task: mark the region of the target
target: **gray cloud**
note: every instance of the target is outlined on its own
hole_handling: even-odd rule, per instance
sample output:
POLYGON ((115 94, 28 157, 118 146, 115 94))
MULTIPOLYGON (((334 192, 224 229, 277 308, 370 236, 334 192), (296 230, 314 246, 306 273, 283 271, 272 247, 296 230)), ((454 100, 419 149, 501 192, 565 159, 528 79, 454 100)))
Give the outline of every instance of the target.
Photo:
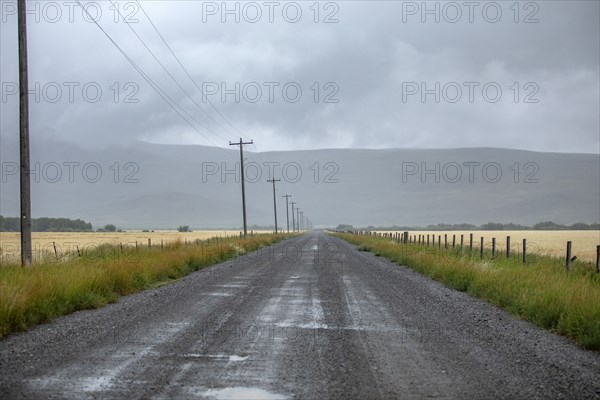
MULTIPOLYGON (((590 1, 529 2, 539 8, 535 13, 538 23, 522 23, 526 15, 536 9, 520 9, 518 24, 514 22, 513 2, 497 2, 503 13, 499 23, 487 23, 479 10, 491 2, 480 2, 471 24, 465 14, 458 23, 434 22, 431 15, 424 24, 418 15, 408 15, 403 23, 403 11, 411 2, 332 2, 327 10, 322 2, 319 19, 337 7, 338 24, 313 23, 312 2, 298 2, 304 14, 298 23, 287 23, 276 10, 274 23, 269 23, 265 14, 258 23, 220 21, 220 15, 208 16, 204 23, 201 12, 207 1, 145 1, 141 4, 197 82, 225 82, 229 88, 257 81, 263 87, 263 98, 255 104, 228 95, 224 104, 216 94, 209 99, 245 137, 256 139, 255 151, 335 147, 501 147, 560 152, 599 152, 599 59, 600 39, 599 2, 590 1), (407 82, 426 83, 428 88, 455 82, 464 90, 459 102, 435 101, 431 94, 423 104, 418 94, 403 100, 403 87, 407 82), (303 89, 302 99, 295 104, 284 100, 280 89, 286 82, 296 82, 303 89), (494 104, 483 99, 480 88, 492 81, 502 89, 502 98, 494 104), (337 103, 323 104, 327 81, 338 86, 337 103), (469 101, 464 82, 478 82, 473 103, 469 101), (271 104, 264 82, 279 82, 271 104), (319 82, 319 101, 314 103, 312 83, 319 82), (525 96, 531 93, 538 103, 523 103, 525 96), (518 103, 514 98, 516 83, 519 90, 518 103)), ((225 146, 240 135, 209 106, 172 57, 140 10, 134 15, 140 22, 131 24, 169 70, 224 129, 215 125, 181 92, 123 22, 115 23, 109 1, 95 2, 103 8, 100 24, 136 63, 180 105, 211 131, 199 126, 200 134, 189 127, 131 66, 95 25, 84 21, 77 7, 73 24, 69 23, 63 1, 58 1, 64 16, 56 23, 47 22, 49 15, 29 16, 30 81, 44 85, 54 81, 63 87, 63 99, 53 104, 43 98, 31 106, 32 138, 54 138, 90 147, 105 146, 140 139, 161 143, 190 143, 225 146), (98 103, 86 101, 78 90, 73 102, 68 101, 64 82, 95 83, 104 91, 98 103), (133 82, 139 90, 133 96, 138 103, 124 103, 127 82, 133 82), (119 89, 117 103, 114 99, 116 81, 119 89)), ((7 12, 10 1, 1 0, 2 22, 0 29, 1 83, 17 82, 16 17, 7 12)), ((2 139, 18 135, 17 95, 2 102, 2 139)), ((427 3, 442 9, 447 3, 427 3)), ((38 2, 41 10, 49 2, 38 2)))

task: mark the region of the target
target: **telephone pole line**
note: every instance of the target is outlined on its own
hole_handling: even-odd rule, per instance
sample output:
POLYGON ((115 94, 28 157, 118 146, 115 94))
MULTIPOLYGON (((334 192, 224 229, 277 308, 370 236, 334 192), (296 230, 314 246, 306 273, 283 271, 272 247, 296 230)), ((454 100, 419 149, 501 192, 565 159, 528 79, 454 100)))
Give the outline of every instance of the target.
POLYGON ((240 167, 241 177, 242 197, 243 219, 244 233, 244 237, 248 236, 247 235, 247 222, 246 213, 245 190, 244 167, 243 149, 243 145, 253 144, 253 139, 249 142, 243 142, 241 137, 239 142, 234 142, 233 144, 230 140, 229 146, 239 146, 240 150, 240 167))
POLYGON ((297 223, 297 228, 299 233, 300 231, 300 208, 297 207, 296 209, 297 213, 297 219, 296 217, 297 223))
POLYGON ((281 181, 280 179, 274 179, 274 176, 272 180, 267 180, 267 182, 272 182, 273 186, 273 195, 274 207, 275 227, 275 234, 279 233, 278 232, 277 219, 276 200, 276 198, 275 183, 281 181))
POLYGON ((30 179, 30 162, 29 129, 28 74, 27 41, 26 20, 26 7, 25 0, 18 0, 18 36, 19 70, 20 106, 19 104, 20 116, 20 215, 21 239, 21 263, 22 267, 26 267, 31 266, 32 260, 31 227, 30 179))
POLYGON ((286 212, 287 228, 287 232, 289 235, 289 209, 288 198, 291 197, 292 197, 292 195, 286 194, 286 195, 281 196, 286 198, 286 212))
POLYGON ((292 224, 292 232, 295 232, 295 219, 294 208, 294 204, 298 204, 295 202, 291 202, 292 210, 292 219, 293 217, 292 224))

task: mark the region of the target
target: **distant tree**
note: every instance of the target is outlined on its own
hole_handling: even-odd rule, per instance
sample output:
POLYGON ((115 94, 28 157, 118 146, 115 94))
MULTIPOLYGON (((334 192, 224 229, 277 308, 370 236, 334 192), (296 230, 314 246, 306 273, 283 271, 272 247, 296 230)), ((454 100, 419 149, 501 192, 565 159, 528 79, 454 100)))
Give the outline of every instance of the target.
POLYGON ((191 232, 190 227, 189 229, 189 225, 184 225, 186 226, 180 226, 177 228, 178 232, 191 232))
POLYGON ((501 223, 497 223, 489 222, 488 223, 481 225, 480 229, 483 230, 504 230, 505 226, 501 223))
POLYGON ((557 224, 551 221, 545 221, 538 223, 533 226, 533 229, 538 230, 558 230, 565 229, 565 227, 566 226, 557 224))
POLYGON ((591 224, 581 223, 575 223, 568 227, 568 229, 573 230, 599 230, 600 228, 600 224, 596 223, 591 224))
POLYGON ((346 224, 339 224, 335 229, 335 230, 340 231, 350 231, 354 230, 354 227, 352 225, 346 224))
POLYGON ((104 231, 109 232, 115 232, 116 230, 116 226, 112 224, 108 224, 103 227, 104 231))
POLYGON ((527 230, 531 229, 530 227, 518 224, 512 223, 507 223, 509 224, 504 224, 504 229, 507 230, 527 230))
POLYGON ((18 218, 16 217, 4 217, 0 215, 0 231, 2 231, 15 232, 20 230, 20 222, 18 218))

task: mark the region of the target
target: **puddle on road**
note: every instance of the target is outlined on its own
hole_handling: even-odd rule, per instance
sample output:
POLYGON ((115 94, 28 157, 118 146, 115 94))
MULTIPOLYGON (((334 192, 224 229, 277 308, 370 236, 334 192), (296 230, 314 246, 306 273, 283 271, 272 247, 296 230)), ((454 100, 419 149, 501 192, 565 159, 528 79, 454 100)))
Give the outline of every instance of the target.
POLYGON ((230 355, 228 359, 231 362, 237 362, 244 361, 248 359, 248 356, 244 356, 230 355))
POLYGON ((244 288, 248 286, 245 284, 222 284, 220 285, 213 285, 214 287, 231 288, 244 288))
POLYGON ((210 389, 202 393, 202 395, 213 399, 222 400, 229 400, 258 399, 270 400, 281 399, 288 399, 289 397, 284 395, 270 392, 259 388, 251 387, 228 387, 230 388, 214 389, 210 389))
POLYGON ((215 355, 209 354, 190 353, 188 354, 184 354, 183 357, 188 358, 204 358, 224 360, 231 362, 239 362, 247 360, 249 356, 230 355, 222 354, 213 354, 215 355))

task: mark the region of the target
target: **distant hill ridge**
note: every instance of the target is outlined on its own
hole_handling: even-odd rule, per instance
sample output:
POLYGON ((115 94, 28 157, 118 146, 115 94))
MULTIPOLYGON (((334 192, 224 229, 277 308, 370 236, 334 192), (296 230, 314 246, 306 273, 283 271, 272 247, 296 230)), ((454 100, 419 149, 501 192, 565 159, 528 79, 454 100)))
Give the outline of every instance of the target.
MULTIPOLYGON (((273 201, 272 186, 266 182, 273 174, 282 181, 277 184, 278 217, 280 225, 285 225, 285 200, 280 196, 287 193, 316 226, 336 226, 341 223, 356 226, 425 226, 442 222, 480 225, 492 221, 505 224, 512 222, 531 226, 541 221, 553 221, 558 224, 569 225, 579 222, 590 224, 600 221, 600 158, 598 154, 543 153, 520 150, 484 148, 432 149, 334 149, 291 151, 252 152, 250 147, 245 149, 248 225, 273 225, 273 201)), ((163 229, 184 224, 194 227, 240 227, 242 218, 237 150, 191 145, 159 145, 140 142, 97 150, 84 149, 71 144, 38 141, 32 143, 32 163, 35 173, 32 177, 32 216, 57 215, 90 221, 96 226, 115 224, 124 229, 163 229)), ((18 146, 3 142, 0 154, 2 161, 2 177, 0 196, 0 212, 4 215, 18 215, 18 167, 18 146)))

